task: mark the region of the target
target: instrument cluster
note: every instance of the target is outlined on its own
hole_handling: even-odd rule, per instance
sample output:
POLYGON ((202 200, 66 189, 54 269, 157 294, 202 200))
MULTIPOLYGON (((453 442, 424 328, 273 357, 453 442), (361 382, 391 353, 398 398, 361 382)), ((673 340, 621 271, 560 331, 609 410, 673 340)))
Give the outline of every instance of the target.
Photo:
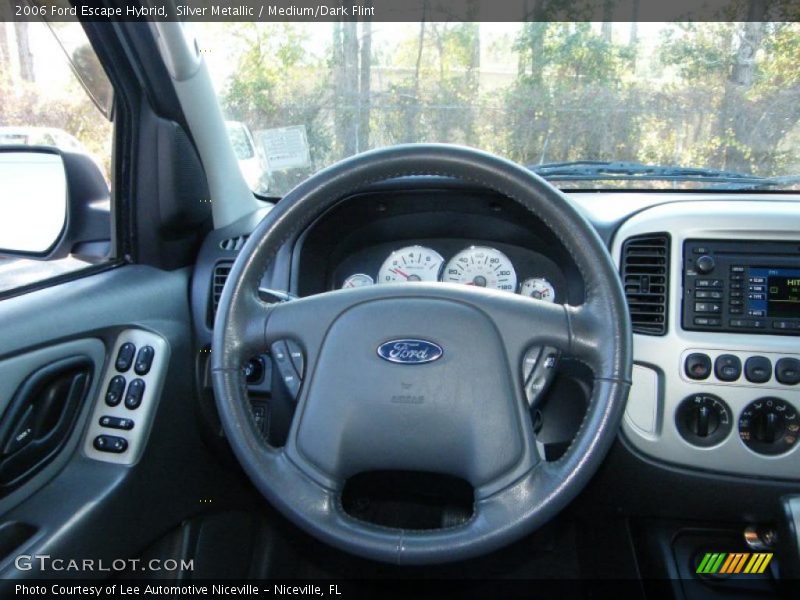
POLYGON ((540 274, 520 280, 513 263, 505 253, 493 247, 474 245, 464 248, 447 260, 437 251, 425 245, 409 245, 393 251, 384 259, 376 274, 360 272, 352 273, 344 278, 341 288, 358 287, 379 284, 425 282, 447 282, 464 284, 521 294, 547 302, 556 302, 556 288, 548 279, 540 274))

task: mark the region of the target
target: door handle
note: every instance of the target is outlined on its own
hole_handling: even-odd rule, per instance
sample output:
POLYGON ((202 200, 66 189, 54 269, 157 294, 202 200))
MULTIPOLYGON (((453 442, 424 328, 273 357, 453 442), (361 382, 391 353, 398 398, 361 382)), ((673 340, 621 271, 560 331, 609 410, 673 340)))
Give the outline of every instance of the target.
POLYGON ((66 442, 73 429, 79 410, 89 390, 94 362, 87 356, 82 355, 63 359, 42 367, 29 375, 16 391, 0 422, 0 496, 4 496, 30 478, 48 464, 66 442))

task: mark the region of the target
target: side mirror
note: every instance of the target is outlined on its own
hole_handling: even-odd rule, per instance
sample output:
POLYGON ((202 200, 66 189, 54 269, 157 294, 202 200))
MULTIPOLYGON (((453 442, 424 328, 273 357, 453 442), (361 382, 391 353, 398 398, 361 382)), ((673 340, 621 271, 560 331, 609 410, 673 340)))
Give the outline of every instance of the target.
POLYGON ((90 156, 84 154, 63 151, 52 147, 20 146, 2 146, 0 150, 0 253, 7 256, 43 260, 53 260, 71 255, 89 261, 107 257, 111 248, 110 199, 108 187, 99 169, 90 156))

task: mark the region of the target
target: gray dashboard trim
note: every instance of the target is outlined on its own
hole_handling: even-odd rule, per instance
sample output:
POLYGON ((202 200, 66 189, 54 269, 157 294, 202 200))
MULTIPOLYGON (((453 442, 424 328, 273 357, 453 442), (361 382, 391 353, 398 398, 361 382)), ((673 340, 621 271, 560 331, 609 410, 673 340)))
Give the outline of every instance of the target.
POLYGON ((689 349, 700 348, 715 352, 725 351, 750 355, 763 353, 790 356, 798 353, 797 337, 688 331, 680 329, 683 290, 682 285, 682 250, 685 239, 800 240, 800 203, 759 201, 751 200, 731 200, 725 203, 706 201, 672 203, 649 208, 628 219, 618 230, 612 245, 612 256, 619 266, 622 244, 630 236, 667 230, 672 237, 670 276, 672 283, 668 316, 669 328, 665 337, 634 334, 634 361, 638 364, 658 366, 662 380, 658 402, 663 419, 661 429, 654 435, 644 435, 625 418, 622 431, 635 449, 652 458, 681 466, 728 474, 800 480, 800 469, 795 450, 783 455, 766 457, 753 453, 740 440, 735 430, 719 445, 709 448, 699 448, 688 443, 678 434, 674 421, 674 413, 679 403, 690 394, 703 391, 720 396, 729 404, 736 419, 746 404, 762 396, 777 395, 800 409, 800 389, 774 389, 770 386, 732 385, 710 381, 700 383, 684 378, 681 373, 680 357, 689 349))

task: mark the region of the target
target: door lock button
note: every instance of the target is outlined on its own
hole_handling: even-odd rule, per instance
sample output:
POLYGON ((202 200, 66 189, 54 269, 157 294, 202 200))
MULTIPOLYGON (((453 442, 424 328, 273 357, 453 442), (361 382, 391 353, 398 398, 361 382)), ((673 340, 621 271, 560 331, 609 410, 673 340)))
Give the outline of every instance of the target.
POLYGON ((26 446, 34 438, 34 406, 29 406, 17 425, 13 430, 3 450, 3 455, 10 455, 26 446))
POLYGON ((134 422, 132 419, 109 416, 102 416, 99 420, 100 426, 116 429, 125 430, 131 430, 134 426, 134 422))

